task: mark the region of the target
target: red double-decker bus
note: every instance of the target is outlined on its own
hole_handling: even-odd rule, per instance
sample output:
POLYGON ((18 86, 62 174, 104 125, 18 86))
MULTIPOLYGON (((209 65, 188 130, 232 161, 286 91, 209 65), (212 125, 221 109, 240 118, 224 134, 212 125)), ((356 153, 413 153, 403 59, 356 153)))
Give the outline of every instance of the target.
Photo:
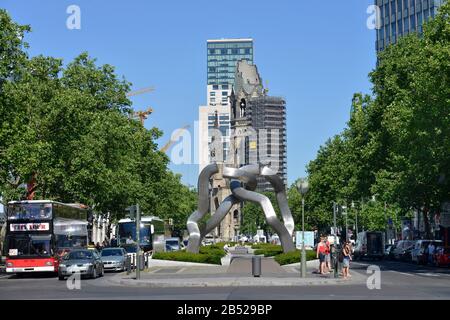
POLYGON ((46 200, 31 200, 29 201, 13 201, 8 203, 6 210, 7 215, 4 251, 6 258, 6 272, 18 274, 32 272, 58 272, 59 257, 65 252, 74 248, 86 248, 89 240, 89 211, 86 206, 78 204, 67 204, 46 200))

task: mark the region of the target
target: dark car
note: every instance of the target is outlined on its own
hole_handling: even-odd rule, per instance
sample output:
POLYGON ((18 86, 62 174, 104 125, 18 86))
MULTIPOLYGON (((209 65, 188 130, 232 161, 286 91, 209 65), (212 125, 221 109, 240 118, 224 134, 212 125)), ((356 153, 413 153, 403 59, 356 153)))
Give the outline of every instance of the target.
POLYGON ((411 257, 411 251, 414 247, 415 241, 409 240, 402 240, 398 241, 394 249, 393 250, 393 255, 395 260, 405 261, 405 260, 408 256, 411 257))
POLYGON ((91 278, 95 278, 98 276, 104 276, 104 270, 103 263, 97 251, 85 249, 78 249, 69 252, 62 258, 58 268, 58 276, 59 280, 64 280, 66 276, 70 276, 74 274, 78 273, 82 276, 86 276, 91 278))

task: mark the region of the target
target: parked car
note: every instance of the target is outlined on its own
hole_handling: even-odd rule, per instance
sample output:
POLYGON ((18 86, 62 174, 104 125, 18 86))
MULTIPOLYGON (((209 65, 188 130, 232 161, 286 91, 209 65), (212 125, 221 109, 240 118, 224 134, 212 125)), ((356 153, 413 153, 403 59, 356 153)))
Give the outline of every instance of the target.
POLYGON ((393 255, 395 260, 403 260, 402 256, 406 254, 408 256, 407 249, 412 249, 415 243, 413 240, 401 240, 399 241, 398 241, 394 250, 393 251, 393 255))
POLYGON ((438 247, 437 251, 436 249, 435 262, 436 266, 441 267, 449 267, 450 265, 450 247, 445 247, 447 248, 442 247, 438 247))
POLYGON ((414 246, 409 246, 411 247, 406 248, 402 254, 400 256, 400 261, 407 262, 412 262, 412 251, 414 248, 414 246))
POLYGON ((66 276, 70 276, 73 274, 78 273, 82 276, 87 276, 93 278, 104 275, 104 268, 103 263, 98 252, 92 250, 82 249, 77 249, 72 251, 67 254, 62 258, 58 268, 58 276, 59 280, 64 280, 66 276))
POLYGON ((432 242, 436 247, 442 244, 442 241, 438 240, 417 240, 414 245, 414 247, 412 250, 411 255, 412 261, 418 264, 427 264, 427 259, 428 255, 426 253, 426 249, 432 242))
POLYGON ((106 248, 101 251, 101 259, 103 263, 104 267, 105 270, 122 271, 124 271, 126 267, 127 253, 125 249, 123 248, 106 248))
POLYGON ((355 259, 360 260, 364 258, 378 259, 380 260, 384 258, 385 251, 384 236, 383 232, 375 231, 369 232, 365 231, 358 233, 357 239, 354 250, 354 255, 355 259))

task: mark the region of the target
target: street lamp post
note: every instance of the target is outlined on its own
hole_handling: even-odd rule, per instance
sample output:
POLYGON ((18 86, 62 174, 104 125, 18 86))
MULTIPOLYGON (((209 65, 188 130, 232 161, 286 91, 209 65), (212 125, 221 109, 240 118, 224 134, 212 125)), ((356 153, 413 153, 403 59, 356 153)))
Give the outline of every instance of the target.
POLYGON ((306 277, 306 259, 305 242, 304 237, 305 233, 304 214, 304 203, 305 205, 304 196, 308 191, 309 189, 309 185, 308 181, 304 180, 302 181, 298 181, 297 184, 298 191, 301 193, 302 197, 302 241, 301 262, 301 277, 304 278, 306 277))
POLYGON ((337 249, 337 224, 336 220, 337 220, 336 216, 337 206, 335 202, 333 202, 333 212, 334 232, 334 241, 332 250, 333 258, 334 277, 337 278, 338 276, 338 268, 337 249))

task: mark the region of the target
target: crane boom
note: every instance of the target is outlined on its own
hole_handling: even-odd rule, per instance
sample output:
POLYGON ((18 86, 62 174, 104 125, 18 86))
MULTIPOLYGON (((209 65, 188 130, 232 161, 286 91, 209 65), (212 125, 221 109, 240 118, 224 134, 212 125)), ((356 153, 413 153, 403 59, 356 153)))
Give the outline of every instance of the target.
POLYGON ((171 138, 169 142, 164 145, 160 150, 162 152, 167 152, 170 148, 178 139, 184 131, 185 130, 186 130, 191 126, 187 125, 182 128, 179 128, 171 138))
POLYGON ((152 92, 156 89, 152 86, 150 87, 143 88, 135 91, 130 92, 125 95, 128 97, 130 97, 142 94, 149 92, 152 92))

